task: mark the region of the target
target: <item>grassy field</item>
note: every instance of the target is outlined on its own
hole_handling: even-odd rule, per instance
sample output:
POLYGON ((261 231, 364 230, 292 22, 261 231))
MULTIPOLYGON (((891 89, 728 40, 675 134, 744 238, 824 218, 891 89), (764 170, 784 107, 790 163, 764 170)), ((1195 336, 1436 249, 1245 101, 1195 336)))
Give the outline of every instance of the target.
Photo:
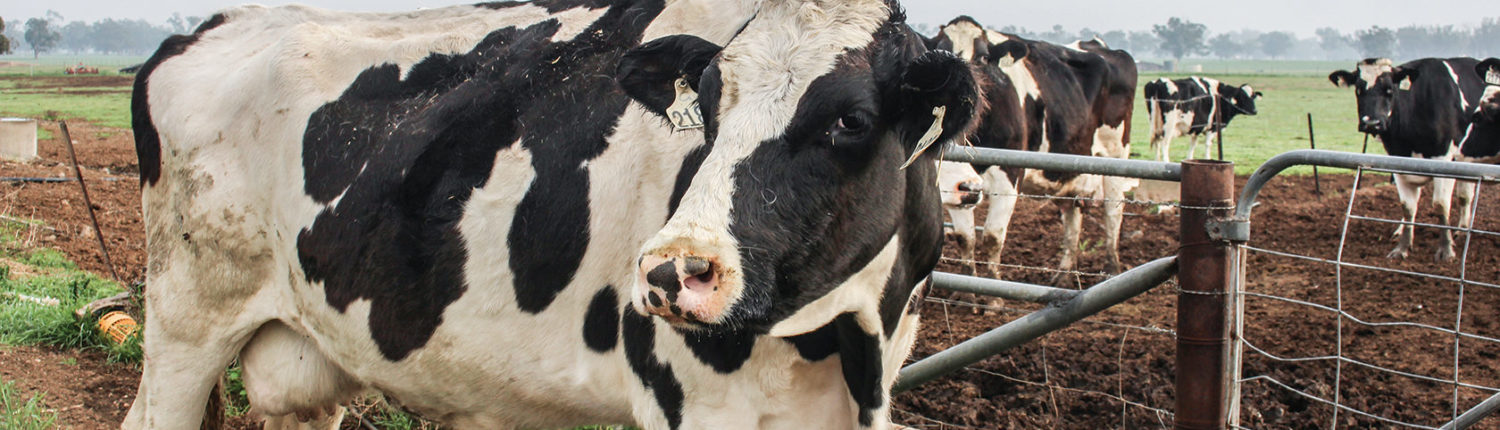
MULTIPOLYGON (((1312 113, 1318 149, 1360 152, 1364 136, 1356 130, 1356 109, 1352 90, 1336 88, 1325 77, 1282 74, 1246 74, 1216 75, 1204 73, 1199 75, 1215 78, 1232 85, 1249 84, 1266 95, 1256 103, 1259 113, 1255 116, 1240 116, 1234 119, 1224 133, 1225 160, 1235 161, 1237 173, 1248 173, 1271 157, 1290 150, 1309 148, 1307 115, 1312 113)), ((1149 159, 1150 147, 1150 128, 1144 102, 1139 94, 1131 134, 1133 158, 1149 159)), ((1187 154, 1189 139, 1179 138, 1173 141, 1173 161, 1182 159, 1187 154)), ((1141 84, 1162 77, 1173 78, 1186 77, 1190 74, 1142 74, 1141 84)), ((1310 168, 1294 169, 1294 173, 1311 173, 1310 168)), ((1383 153, 1377 142, 1370 152, 1383 153)))

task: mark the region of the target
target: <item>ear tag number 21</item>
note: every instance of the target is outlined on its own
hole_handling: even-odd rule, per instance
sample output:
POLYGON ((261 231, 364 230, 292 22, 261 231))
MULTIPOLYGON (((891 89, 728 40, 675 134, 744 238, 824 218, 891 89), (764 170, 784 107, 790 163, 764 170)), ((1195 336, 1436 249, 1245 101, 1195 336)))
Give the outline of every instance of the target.
POLYGON ((680 131, 703 128, 704 126, 697 93, 690 87, 685 79, 680 78, 675 81, 676 93, 673 105, 669 106, 666 113, 676 132, 680 131))

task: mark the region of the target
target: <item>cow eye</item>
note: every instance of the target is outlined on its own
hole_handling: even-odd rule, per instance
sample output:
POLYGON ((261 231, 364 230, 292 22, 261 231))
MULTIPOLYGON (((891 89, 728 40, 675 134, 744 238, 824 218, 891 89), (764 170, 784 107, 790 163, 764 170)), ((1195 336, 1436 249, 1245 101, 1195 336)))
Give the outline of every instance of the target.
POLYGON ((870 126, 870 122, 864 115, 857 113, 849 113, 838 118, 832 127, 831 134, 837 138, 846 139, 863 137, 869 130, 870 126))

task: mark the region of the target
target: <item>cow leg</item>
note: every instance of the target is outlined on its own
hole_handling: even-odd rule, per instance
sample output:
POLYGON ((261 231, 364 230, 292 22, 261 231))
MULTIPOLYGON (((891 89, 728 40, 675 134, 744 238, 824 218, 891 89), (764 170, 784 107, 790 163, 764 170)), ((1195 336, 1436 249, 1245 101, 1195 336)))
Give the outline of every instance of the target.
POLYGON ((960 257, 965 260, 963 264, 968 267, 969 275, 974 275, 977 269, 974 256, 976 244, 975 221, 974 208, 966 208, 960 209, 948 208, 947 210, 953 225, 952 235, 958 243, 960 257))
MULTIPOLYGON (((992 191, 989 210, 985 225, 985 236, 991 244, 986 244, 985 249, 991 252, 989 261, 996 264, 1000 263, 1008 231, 1008 226, 1013 215, 1018 197, 1018 190, 1010 177, 1001 169, 997 167, 991 167, 985 172, 986 189, 992 191)), ((1023 170, 1020 176, 1026 175, 1023 170)), ((994 269, 998 274, 998 266, 994 269)))
MULTIPOLYGON (((1455 180, 1451 178, 1434 178, 1433 183, 1433 192, 1432 199, 1434 204, 1437 208, 1443 225, 1453 226, 1452 209, 1451 203, 1454 192, 1455 180)), ((1441 262, 1451 262, 1455 257, 1453 231, 1448 229, 1443 229, 1440 238, 1441 242, 1436 254, 1436 261, 1441 262)))
POLYGON ((1119 249, 1119 239, 1123 222, 1124 202, 1124 193, 1130 182, 1127 178, 1113 177, 1105 177, 1103 183, 1105 198, 1103 204, 1104 212, 1103 221, 1105 233, 1105 246, 1107 254, 1106 271, 1112 274, 1117 274, 1123 271, 1124 267, 1120 260, 1119 249))
POLYGON ((1074 286, 1077 282, 1076 278, 1070 272, 1074 271, 1076 265, 1075 260, 1075 252, 1079 246, 1082 221, 1081 205, 1076 202, 1064 202, 1062 206, 1062 218, 1064 226, 1064 235, 1062 243, 1062 255, 1058 268, 1060 272, 1053 278, 1053 284, 1060 286, 1074 286))
POLYGON ((1199 142, 1200 134, 1189 134, 1190 144, 1189 151, 1187 155, 1183 160, 1189 160, 1196 159, 1196 154, 1199 146, 1199 142))
MULTIPOLYGON (((1410 175, 1396 174, 1394 178, 1397 185, 1397 191, 1403 207, 1403 221, 1412 222, 1416 220, 1418 205, 1422 189, 1421 185, 1426 182, 1424 178, 1410 175)), ((1403 259, 1407 257, 1413 241, 1414 231, 1414 226, 1404 225, 1398 227, 1396 236, 1397 246, 1386 257, 1395 259, 1403 259)))
MULTIPOLYGON (((1204 159, 1214 159, 1213 152, 1216 146, 1215 142, 1217 138, 1217 132, 1210 131, 1205 134, 1204 145, 1204 159)), ((1222 158, 1222 153, 1218 155, 1222 158)))
POLYGON ((122 425, 126 429, 170 429, 191 430, 199 428, 204 419, 204 411, 212 389, 249 335, 250 330, 237 328, 234 315, 216 314, 215 310, 239 310, 244 303, 215 303, 205 300, 194 300, 193 294, 172 294, 167 292, 177 285, 158 279, 147 289, 146 312, 152 319, 143 328, 143 346, 146 356, 137 395, 122 425))

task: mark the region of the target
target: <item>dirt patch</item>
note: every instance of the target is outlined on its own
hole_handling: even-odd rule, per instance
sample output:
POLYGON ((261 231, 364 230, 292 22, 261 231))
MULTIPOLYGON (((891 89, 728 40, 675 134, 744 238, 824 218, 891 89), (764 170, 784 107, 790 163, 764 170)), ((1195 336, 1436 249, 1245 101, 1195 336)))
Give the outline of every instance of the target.
POLYGON ((91 429, 117 428, 128 410, 139 380, 139 369, 129 365, 108 363, 104 355, 99 353, 70 351, 62 352, 32 347, 2 347, 0 351, 0 379, 14 382, 19 392, 28 397, 38 392, 44 393, 44 402, 48 410, 56 411, 59 425, 64 428, 91 429))

